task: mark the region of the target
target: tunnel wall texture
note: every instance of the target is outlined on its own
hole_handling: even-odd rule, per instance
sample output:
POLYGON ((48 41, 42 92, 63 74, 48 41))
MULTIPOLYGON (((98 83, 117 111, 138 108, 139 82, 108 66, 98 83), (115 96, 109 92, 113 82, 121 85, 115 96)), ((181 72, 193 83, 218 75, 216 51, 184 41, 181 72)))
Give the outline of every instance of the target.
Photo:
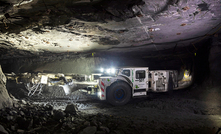
POLYGON ((10 97, 9 96, 8 92, 6 88, 6 78, 3 72, 2 73, 1 64, 0 67, 0 109, 1 109, 5 107, 11 107, 12 105, 12 101, 10 97))
POLYGON ((221 44, 221 34, 217 34, 213 37, 205 41, 201 42, 200 46, 197 51, 194 61, 194 83, 201 84, 210 84, 214 86, 217 85, 221 85, 221 44))
POLYGON ((80 57, 81 58, 71 59, 55 60, 55 61, 47 63, 44 64, 33 70, 36 72, 44 72, 61 73, 72 73, 85 74, 89 74, 94 70, 96 65, 98 65, 106 59, 99 58, 95 58, 91 57, 90 58, 80 57))
POLYGON ((20 70, 17 72, 32 72, 30 71, 39 72, 58 73, 67 73, 86 74, 88 75, 94 72, 99 72, 99 71, 101 67, 106 68, 114 67, 131 66, 148 66, 146 61, 145 61, 141 59, 130 58, 114 57, 89 57, 78 57, 80 58, 69 59, 55 60, 50 62, 46 62, 35 64, 23 64, 23 67, 20 67, 20 70))
POLYGON ((221 34, 216 34, 212 40, 210 48, 209 60, 210 74, 210 79, 212 84, 217 84, 215 85, 220 84, 221 86, 221 34))

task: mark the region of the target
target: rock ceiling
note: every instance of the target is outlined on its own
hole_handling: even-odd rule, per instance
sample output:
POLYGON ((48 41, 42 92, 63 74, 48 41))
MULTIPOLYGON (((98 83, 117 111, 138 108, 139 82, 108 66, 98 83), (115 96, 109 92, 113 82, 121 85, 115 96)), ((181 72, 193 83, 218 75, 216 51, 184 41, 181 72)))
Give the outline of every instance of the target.
POLYGON ((132 55, 152 56, 157 53, 167 54, 176 49, 178 53, 182 53, 183 47, 188 47, 189 50, 196 49, 195 43, 214 34, 220 29, 221 15, 221 0, 64 0, 3 0, 0 4, 0 59, 4 59, 22 57, 28 57, 47 54, 62 54, 71 53, 75 54, 96 52, 97 53, 128 53, 132 55))

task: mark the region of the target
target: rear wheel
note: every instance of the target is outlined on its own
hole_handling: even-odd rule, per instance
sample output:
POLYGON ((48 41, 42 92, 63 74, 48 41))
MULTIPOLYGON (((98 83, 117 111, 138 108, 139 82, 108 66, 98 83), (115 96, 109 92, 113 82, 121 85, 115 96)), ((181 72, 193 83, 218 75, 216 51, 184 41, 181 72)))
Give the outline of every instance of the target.
POLYGON ((107 92, 107 99, 109 103, 116 106, 123 105, 124 105, 129 102, 129 101, 131 97, 131 88, 126 82, 120 81, 118 81, 113 84, 111 86, 107 92))

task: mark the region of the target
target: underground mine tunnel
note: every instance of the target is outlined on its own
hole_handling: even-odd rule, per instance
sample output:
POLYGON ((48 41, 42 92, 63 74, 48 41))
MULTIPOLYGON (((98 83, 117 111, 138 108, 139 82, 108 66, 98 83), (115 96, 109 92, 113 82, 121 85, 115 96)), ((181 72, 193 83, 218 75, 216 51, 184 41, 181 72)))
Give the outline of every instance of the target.
POLYGON ((59 134, 63 133, 96 134, 174 134, 178 133, 187 134, 221 134, 221 70, 221 30, 221 0, 64 0, 0 0, 0 133, 4 134, 31 133, 54 133, 59 134))

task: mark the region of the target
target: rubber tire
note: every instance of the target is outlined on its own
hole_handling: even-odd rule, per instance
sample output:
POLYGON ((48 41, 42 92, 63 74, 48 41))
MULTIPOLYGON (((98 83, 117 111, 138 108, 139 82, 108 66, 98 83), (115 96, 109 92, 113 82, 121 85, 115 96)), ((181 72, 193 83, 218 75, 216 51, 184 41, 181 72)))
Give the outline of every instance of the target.
POLYGON ((111 104, 115 106, 119 106, 124 105, 130 101, 131 97, 131 88, 126 82, 120 81, 116 81, 118 82, 113 83, 107 91, 107 101, 111 104), (124 95, 121 95, 118 99, 117 97, 117 93, 121 93, 124 95))
POLYGON ((171 75, 169 76, 168 87, 168 94, 171 95, 173 94, 174 85, 173 80, 171 75))

